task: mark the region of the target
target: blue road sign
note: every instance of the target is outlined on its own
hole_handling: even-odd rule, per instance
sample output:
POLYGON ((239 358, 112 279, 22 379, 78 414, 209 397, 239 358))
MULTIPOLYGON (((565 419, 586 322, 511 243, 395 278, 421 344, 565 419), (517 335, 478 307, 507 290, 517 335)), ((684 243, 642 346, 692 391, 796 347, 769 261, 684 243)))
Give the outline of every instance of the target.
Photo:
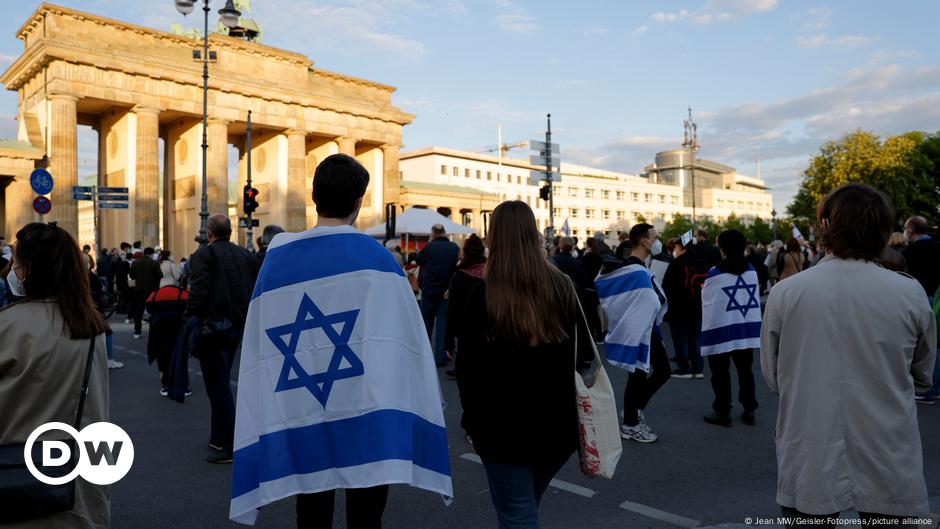
POLYGON ((99 193, 103 193, 105 194, 109 193, 128 194, 130 189, 126 187, 100 187, 98 191, 99 193))
POLYGON ((128 203, 114 202, 107 202, 103 203, 99 203, 99 209, 128 209, 129 207, 128 203))
POLYGON ((44 169, 39 168, 33 171, 30 176, 30 184, 33 191, 39 195, 44 195, 50 193, 54 186, 54 182, 51 174, 44 169))
POLYGON ((52 206, 50 201, 47 197, 43 196, 39 196, 34 199, 33 203, 33 207, 35 211, 41 215, 44 215, 50 212, 52 206))
POLYGON ((72 194, 79 193, 86 194, 94 192, 94 186, 72 186, 72 194))
POLYGON ((129 200, 129 195, 125 194, 124 195, 112 194, 99 194, 98 199, 104 201, 125 201, 129 200))
POLYGON ((90 193, 77 193, 73 192, 72 197, 74 200, 81 201, 89 201, 93 200, 93 195, 90 193))

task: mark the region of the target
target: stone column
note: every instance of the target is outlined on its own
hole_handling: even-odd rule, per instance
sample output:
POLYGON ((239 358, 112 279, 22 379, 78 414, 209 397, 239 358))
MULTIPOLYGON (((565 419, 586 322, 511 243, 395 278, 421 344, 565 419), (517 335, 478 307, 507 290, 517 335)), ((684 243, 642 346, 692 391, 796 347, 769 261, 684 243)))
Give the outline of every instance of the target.
POLYGON ((286 200, 287 216, 286 231, 295 232, 306 230, 306 187, 305 183, 306 155, 306 130, 291 129, 286 132, 288 142, 287 181, 287 195, 286 200))
POLYGON ((208 210, 210 216, 217 213, 228 214, 228 177, 227 173, 228 121, 214 118, 209 118, 207 132, 208 139, 207 172, 208 210))
POLYGON ((338 145, 339 153, 346 154, 355 158, 356 154, 356 140, 351 138, 341 137, 336 139, 337 145, 338 145))
POLYGON ((50 163, 49 172, 53 175, 54 186, 51 196, 52 210, 44 219, 48 221, 54 220, 58 222, 58 226, 69 232, 78 241, 78 211, 77 202, 72 199, 72 187, 77 184, 77 97, 66 94, 51 94, 49 98, 51 105, 49 159, 50 163))
POLYGON ((139 106, 134 108, 137 119, 136 144, 137 157, 136 164, 136 212, 134 220, 134 238, 141 241, 147 246, 156 246, 159 241, 159 170, 158 157, 159 117, 160 109, 139 106))
POLYGON ((383 186, 385 203, 398 203, 399 200, 400 190, 399 153, 400 146, 396 145, 382 145, 383 152, 384 178, 383 186))

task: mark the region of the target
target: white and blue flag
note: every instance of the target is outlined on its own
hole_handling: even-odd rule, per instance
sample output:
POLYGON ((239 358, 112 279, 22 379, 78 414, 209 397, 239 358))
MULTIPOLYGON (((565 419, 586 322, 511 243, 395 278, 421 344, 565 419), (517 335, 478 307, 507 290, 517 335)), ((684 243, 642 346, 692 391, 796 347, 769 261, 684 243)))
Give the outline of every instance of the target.
POLYGON ((595 281, 596 290, 602 306, 608 318, 608 333, 605 340, 605 352, 608 360, 611 364, 632 372, 637 369, 648 372, 650 368, 650 349, 651 335, 661 323, 666 310, 665 298, 660 296, 651 273, 645 266, 638 264, 629 264, 605 274, 600 274, 595 281))
POLYGON ((740 275, 722 272, 714 266, 709 272, 702 290, 702 311, 701 356, 723 353, 743 349, 760 348, 761 315, 759 283, 757 274, 753 266, 749 265, 747 271, 740 275))
POLYGON ((398 482, 453 497, 447 440, 436 367, 424 325, 410 287, 393 256, 376 241, 349 226, 316 228, 300 233, 280 234, 271 242, 253 293, 243 337, 237 403, 230 519, 241 523, 254 524, 260 507, 289 496, 343 488, 363 488, 398 482))

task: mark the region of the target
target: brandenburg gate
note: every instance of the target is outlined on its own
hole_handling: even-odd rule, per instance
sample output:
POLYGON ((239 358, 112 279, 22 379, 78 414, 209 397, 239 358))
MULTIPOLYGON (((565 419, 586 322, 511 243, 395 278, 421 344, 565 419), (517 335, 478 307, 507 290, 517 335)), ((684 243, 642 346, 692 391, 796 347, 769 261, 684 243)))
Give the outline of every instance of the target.
MULTIPOLYGON (((0 180, 2 231, 9 239, 18 227, 41 218, 33 212, 29 173, 36 167, 46 167, 56 182, 50 197, 53 209, 46 217, 78 236, 79 203, 72 199, 71 187, 78 184, 77 125, 89 125, 99 133, 97 185, 129 188, 129 209, 100 211, 101 246, 141 240, 145 246, 162 245, 182 257, 195 250, 201 189, 202 65, 192 55, 201 45, 192 39, 43 3, 18 31, 17 36, 24 44, 24 52, 0 78, 5 88, 19 92, 17 141, 0 141, 0 180), (161 165, 160 142, 164 145, 161 165)), ((317 217, 310 197, 313 172, 320 159, 337 152, 355 156, 372 175, 359 222, 360 228, 382 221, 385 204, 398 202, 400 180, 398 162, 402 128, 414 118, 391 104, 392 87, 321 69, 303 55, 213 33, 209 51, 217 53, 209 74, 207 184, 210 213, 230 213, 229 186, 236 186, 239 203, 247 172, 246 113, 252 110, 252 181, 260 193, 257 217, 261 225, 278 224, 293 232, 313 226, 317 217), (238 149, 238 179, 229 177, 229 144, 238 149)))

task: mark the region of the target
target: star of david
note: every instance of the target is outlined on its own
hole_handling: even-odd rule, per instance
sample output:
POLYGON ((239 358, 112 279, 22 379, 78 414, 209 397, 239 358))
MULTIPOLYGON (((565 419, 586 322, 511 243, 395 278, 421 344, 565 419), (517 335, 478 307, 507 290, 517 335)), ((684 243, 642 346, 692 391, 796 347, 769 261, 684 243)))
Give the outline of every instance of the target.
POLYGON ((299 306, 295 322, 266 329, 265 332, 270 340, 285 357, 274 393, 304 387, 325 407, 334 383, 341 380, 364 375, 364 365, 347 344, 358 316, 359 309, 325 315, 308 295, 304 294, 299 306), (308 374, 295 356, 300 336, 303 331, 317 328, 321 328, 333 344, 333 352, 326 372, 308 374), (341 324, 341 329, 337 331, 336 324, 341 324), (341 367, 345 359, 347 365, 341 367))
POLYGON ((722 289, 729 298, 729 300, 726 308, 726 312, 730 312, 738 309, 745 318, 748 311, 755 308, 760 310, 760 305, 755 296, 757 285, 750 285, 745 282, 742 276, 738 276, 736 283, 728 287, 722 287, 722 289), (737 295, 738 291, 743 289, 749 297, 743 306, 737 299, 737 295))

